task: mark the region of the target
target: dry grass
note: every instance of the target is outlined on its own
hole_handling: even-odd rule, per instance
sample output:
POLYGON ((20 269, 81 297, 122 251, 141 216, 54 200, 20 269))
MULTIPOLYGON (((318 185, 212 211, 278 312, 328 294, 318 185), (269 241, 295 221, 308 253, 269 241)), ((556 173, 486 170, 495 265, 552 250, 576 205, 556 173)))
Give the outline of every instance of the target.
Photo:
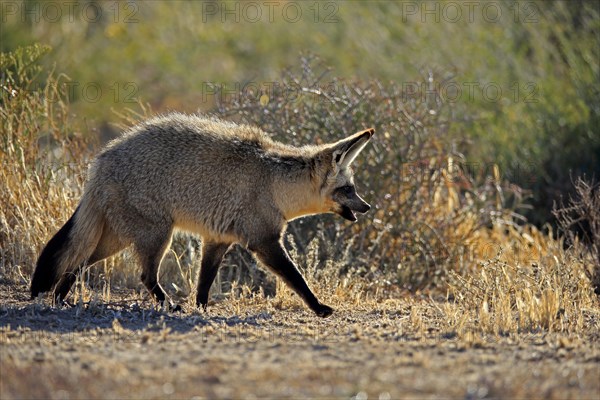
MULTIPOLYGON (((453 152, 446 152, 441 138, 448 122, 433 116, 445 114, 443 107, 434 112, 424 112, 433 105, 412 103, 410 111, 400 102, 403 94, 392 88, 374 93, 373 84, 359 90, 347 83, 336 82, 344 96, 323 104, 313 93, 320 85, 308 60, 294 87, 307 87, 308 98, 295 98, 293 103, 274 92, 267 105, 240 97, 219 106, 220 113, 253 121, 281 136, 279 129, 305 126, 301 142, 320 131, 317 121, 326 126, 334 122, 338 108, 371 118, 380 133, 358 178, 367 181, 365 191, 374 196, 387 192, 383 198, 377 197, 372 221, 350 226, 328 223, 328 218, 312 218, 291 225, 286 243, 294 258, 325 301, 359 303, 369 299, 385 299, 407 290, 451 294, 443 311, 450 317, 460 313, 461 317, 447 326, 458 332, 476 330, 498 334, 544 330, 549 331, 582 332, 586 330, 585 315, 597 317, 598 306, 591 282, 590 268, 597 262, 576 243, 569 248, 551 232, 544 234, 533 226, 517 224, 518 215, 504 207, 506 196, 517 192, 505 192, 496 166, 491 177, 483 177, 478 181, 467 174, 453 152), (418 162, 393 164, 394 153, 374 151, 394 144, 389 125, 396 111, 410 119, 403 136, 411 149, 419 142, 418 150, 400 150, 402 158, 408 160, 429 160, 424 172, 418 162), (367 103, 373 105, 378 95, 387 98, 385 109, 367 110, 359 100, 372 97, 367 103), (288 116, 288 120, 276 125, 277 113, 288 116), (370 178, 382 173, 381 166, 389 174, 380 180, 370 178), (295 106, 294 118, 282 110, 295 106), (375 158, 385 164, 371 165, 375 158), (412 169, 395 171, 395 167, 412 169)), ((69 130, 68 106, 61 91, 60 78, 47 73, 42 90, 30 90, 42 72, 35 65, 46 50, 40 48, 29 48, 13 54, 2 54, 2 68, 10 71, 1 91, 3 139, 0 160, 2 183, 0 190, 1 257, 0 272, 5 280, 27 284, 38 252, 45 242, 68 217, 78 200, 85 177, 86 163, 92 153, 78 133, 69 130)), ((259 272, 253 259, 240 250, 227 258, 214 293, 219 298, 224 293, 236 295, 272 295, 283 304, 291 297, 289 290, 269 276, 259 272)), ((100 295, 104 301, 110 301, 111 286, 140 288, 134 262, 126 252, 82 273, 74 297, 85 303, 100 295)), ((198 243, 182 235, 164 260, 160 279, 174 297, 185 297, 194 291, 198 243)), ((122 118, 127 124, 144 115, 135 115, 122 118)), ((349 125, 341 127, 345 133, 356 129, 349 125)))
POLYGON ((453 275, 455 279, 449 286, 465 323, 457 325, 457 331, 477 329, 487 333, 504 335, 512 333, 533 332, 561 332, 582 333, 590 329, 589 322, 597 324, 599 315, 598 300, 592 289, 586 270, 594 262, 590 257, 578 258, 574 250, 566 250, 563 241, 553 239, 551 234, 544 234, 532 226, 522 228, 497 226, 493 229, 480 232, 481 236, 473 245, 477 252, 489 251, 488 243, 499 243, 498 254, 480 263, 479 269, 467 276, 453 275))
POLYGON ((23 281, 27 281, 32 270, 31 266, 41 247, 61 222, 68 218, 70 210, 74 209, 82 187, 85 158, 86 153, 81 140, 73 139, 68 129, 68 110, 60 89, 59 79, 50 74, 46 78, 48 83, 39 91, 34 86, 40 83, 33 78, 42 72, 35 64, 48 49, 40 47, 19 49, 16 53, 1 54, 0 67, 6 75, 2 82, 0 104, 2 139, 0 150, 0 201, 2 205, 0 212, 0 256, 1 260, 0 271, 4 278, 19 278, 23 281))
MULTIPOLYGON (((26 296, 30 277, 39 250, 72 212, 80 196, 91 146, 70 125, 59 78, 45 74, 43 90, 30 90, 42 72, 34 66, 45 50, 32 48, 1 57, 0 68, 9 72, 0 89, 2 139, 0 150, 0 283, 2 290, 0 321, 3 350, 1 398, 26 395, 37 397, 159 397, 163 395, 237 397, 247 394, 291 396, 403 396, 524 397, 535 396, 560 398, 599 393, 594 374, 599 355, 589 344, 600 337, 600 310, 592 282, 596 259, 584 244, 573 240, 567 245, 548 228, 545 232, 524 223, 507 205, 508 197, 518 198, 518 191, 507 191, 496 166, 491 176, 474 177, 466 174, 460 155, 447 150, 441 139, 447 122, 432 117, 445 111, 428 112, 430 105, 412 104, 408 112, 400 102, 401 94, 394 88, 383 94, 340 83, 347 96, 324 104, 311 97, 289 105, 275 95, 266 106, 246 103, 221 105, 220 113, 254 122, 282 137, 281 126, 304 132, 298 142, 305 142, 337 120, 374 122, 379 134, 359 177, 376 206, 373 214, 357 225, 334 224, 327 216, 292 223, 285 243, 320 299, 338 310, 330 322, 314 318, 284 284, 261 271, 244 251, 230 253, 219 275, 208 315, 200 313, 192 304, 199 245, 197 240, 179 236, 162 265, 160 281, 172 296, 184 301, 184 314, 168 314, 151 304, 137 277, 135 263, 126 252, 83 272, 75 285, 73 309, 57 309, 40 300, 32 305, 26 296), (203 356, 194 340, 199 333, 208 336, 217 356, 203 356), (99 342, 122 355, 112 361, 111 350, 92 352, 86 335, 99 335, 99 342), (395 148, 400 133, 409 147, 398 161, 386 148, 395 148), (539 382, 533 384, 528 360, 540 361, 539 382), (373 105, 384 96, 388 108, 362 109, 365 95, 373 105), (50 376, 32 392, 27 375, 50 376), (165 349, 139 356, 140 349, 149 344, 165 349), (106 335, 134 338, 126 344, 106 339, 106 335), (243 369, 247 350, 259 357, 248 362, 252 368, 243 369), (568 359, 566 370, 556 361, 561 350, 568 359), (196 375, 204 379, 201 390, 189 383, 196 375), (272 330, 281 329, 283 339, 271 339, 272 330), (47 335, 49 342, 37 340, 34 332, 47 335), (86 364, 90 375, 73 366, 86 364), (482 371, 473 370, 473 363, 483 363, 482 371), (286 362, 298 369, 290 376, 286 362), (351 112, 352 118, 341 118, 340 113, 351 112), (191 366, 204 363, 209 371, 191 366), (250 381, 262 383, 249 390, 250 381), (233 336, 237 347, 229 348, 233 336), (70 337, 70 347, 61 343, 70 337), (295 106, 297 113, 285 113, 295 106)), ((311 70, 305 70, 309 93, 314 92, 311 70)), ((345 133, 358 129, 350 121, 340 129, 345 133)))

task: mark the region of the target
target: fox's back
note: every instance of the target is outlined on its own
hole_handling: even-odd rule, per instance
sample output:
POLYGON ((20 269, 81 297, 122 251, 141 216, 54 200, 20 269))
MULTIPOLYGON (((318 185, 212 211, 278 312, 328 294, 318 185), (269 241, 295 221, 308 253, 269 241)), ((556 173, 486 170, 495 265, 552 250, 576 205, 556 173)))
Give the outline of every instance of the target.
MULTIPOLYGON (((256 128, 244 125, 239 125, 219 120, 179 114, 174 114, 169 116, 154 118, 133 128, 110 143, 97 157, 97 162, 102 164, 106 162, 113 166, 125 167, 129 169, 123 171, 122 179, 127 179, 128 175, 140 168, 146 171, 154 169, 184 175, 176 177, 183 178, 191 173, 188 167, 200 168, 202 172, 214 172, 214 168, 226 166, 223 162, 254 162, 260 159, 260 152, 264 150, 265 139, 263 132, 256 128), (211 170, 204 171, 207 167, 211 170)), ((136 180, 143 177, 135 175, 136 180)))
POLYGON ((97 190, 96 197, 108 207, 116 198, 143 213, 167 213, 176 221, 205 224, 212 230, 224 231, 232 228, 237 213, 241 213, 257 204, 269 205, 269 187, 271 183, 271 174, 264 161, 270 142, 258 128, 195 116, 174 114, 164 117, 155 118, 135 127, 108 145, 97 157, 90 171, 90 186, 97 190))

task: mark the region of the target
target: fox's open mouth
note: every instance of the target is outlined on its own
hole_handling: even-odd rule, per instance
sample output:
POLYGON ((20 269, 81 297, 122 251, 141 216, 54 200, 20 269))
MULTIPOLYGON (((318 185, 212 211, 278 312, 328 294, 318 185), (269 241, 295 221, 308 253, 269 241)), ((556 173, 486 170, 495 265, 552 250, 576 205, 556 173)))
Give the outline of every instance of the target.
POLYGON ((350 208, 344 205, 341 205, 341 210, 337 212, 339 215, 348 220, 353 222, 357 221, 356 215, 354 213, 350 208))

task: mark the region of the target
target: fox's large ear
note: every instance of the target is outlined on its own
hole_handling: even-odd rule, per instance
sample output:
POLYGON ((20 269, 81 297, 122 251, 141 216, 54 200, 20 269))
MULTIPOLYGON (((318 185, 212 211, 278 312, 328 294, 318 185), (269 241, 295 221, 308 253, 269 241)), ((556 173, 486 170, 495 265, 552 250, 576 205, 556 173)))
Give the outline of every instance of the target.
POLYGON ((371 128, 357 133, 345 139, 339 141, 333 144, 333 162, 340 170, 350 165, 355 158, 366 145, 373 135, 375 129, 371 128))

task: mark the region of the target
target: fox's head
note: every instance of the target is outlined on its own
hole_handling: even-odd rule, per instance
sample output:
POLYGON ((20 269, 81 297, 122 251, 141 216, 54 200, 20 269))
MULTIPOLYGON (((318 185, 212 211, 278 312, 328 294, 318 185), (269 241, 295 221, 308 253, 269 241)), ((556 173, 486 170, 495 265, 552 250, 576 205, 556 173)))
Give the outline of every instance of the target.
POLYGON ((322 168, 320 195, 326 212, 335 212, 344 218, 353 222, 357 220, 355 212, 366 213, 371 207, 358 195, 354 182, 351 164, 357 156, 363 149, 374 134, 374 129, 372 128, 357 133, 347 138, 332 144, 326 145, 319 155, 318 158, 322 168))

